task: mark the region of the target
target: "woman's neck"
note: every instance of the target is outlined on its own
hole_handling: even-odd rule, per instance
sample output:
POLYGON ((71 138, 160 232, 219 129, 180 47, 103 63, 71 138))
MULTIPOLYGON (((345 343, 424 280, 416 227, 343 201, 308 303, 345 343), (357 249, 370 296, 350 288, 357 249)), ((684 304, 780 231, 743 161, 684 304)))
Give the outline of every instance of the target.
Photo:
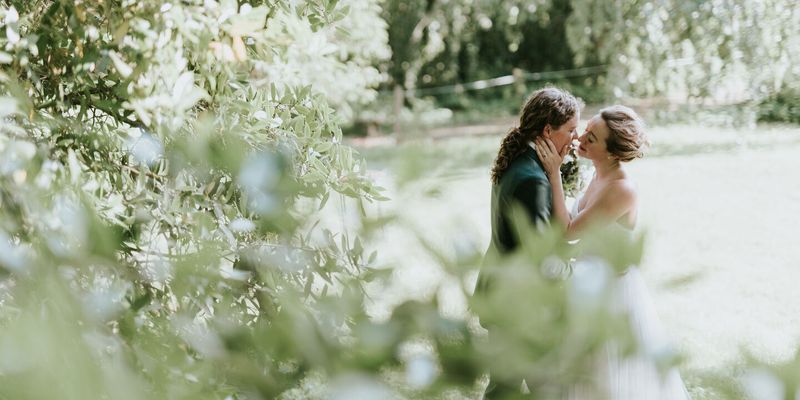
POLYGON ((608 160, 599 161, 593 160, 594 168, 595 166, 596 175, 599 180, 604 180, 618 176, 622 170, 621 163, 617 160, 608 159, 608 160))

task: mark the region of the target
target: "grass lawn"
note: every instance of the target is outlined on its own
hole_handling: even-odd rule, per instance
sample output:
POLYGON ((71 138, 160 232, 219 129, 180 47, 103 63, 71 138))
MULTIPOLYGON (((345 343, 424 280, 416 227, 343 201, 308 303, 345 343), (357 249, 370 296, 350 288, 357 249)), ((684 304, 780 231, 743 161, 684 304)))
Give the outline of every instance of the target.
MULTIPOLYGON (((639 187, 641 199, 641 225, 649 235, 642 269, 665 327, 687 358, 681 371, 694 399, 743 398, 736 390, 736 378, 742 369, 744 350, 771 362, 792 357, 800 342, 800 292, 795 288, 800 279, 800 248, 796 229, 800 224, 800 129, 793 127, 761 127, 750 130, 737 130, 688 126, 653 127, 649 136, 653 145, 647 157, 627 165, 639 187)), ((377 299, 373 312, 378 314, 405 298, 430 296, 438 291, 443 299, 441 311, 455 315, 466 312, 463 298, 452 294, 458 282, 443 282, 445 274, 423 252, 411 228, 432 242, 451 247, 465 245, 484 249, 489 241, 489 169, 503 132, 495 136, 462 137, 436 141, 419 140, 398 145, 361 148, 373 176, 386 189, 391 200, 376 206, 380 209, 399 213, 399 223, 385 229, 378 247, 380 257, 399 263, 395 286, 377 299)))

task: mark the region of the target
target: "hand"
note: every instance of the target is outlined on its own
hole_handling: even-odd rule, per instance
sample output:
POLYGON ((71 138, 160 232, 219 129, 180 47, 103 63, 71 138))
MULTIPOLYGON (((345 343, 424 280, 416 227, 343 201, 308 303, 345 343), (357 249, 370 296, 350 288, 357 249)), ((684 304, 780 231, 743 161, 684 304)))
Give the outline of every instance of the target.
POLYGON ((559 151, 550 139, 540 137, 535 139, 534 143, 536 152, 539 157, 548 176, 551 180, 556 177, 560 177, 560 167, 569 149, 569 144, 567 144, 559 151))

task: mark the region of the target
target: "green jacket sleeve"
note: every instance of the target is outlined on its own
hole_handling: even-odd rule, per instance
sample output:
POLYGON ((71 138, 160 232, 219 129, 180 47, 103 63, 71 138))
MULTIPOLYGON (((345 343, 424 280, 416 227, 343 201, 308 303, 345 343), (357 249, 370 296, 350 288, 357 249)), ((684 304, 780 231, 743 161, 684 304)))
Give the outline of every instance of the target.
POLYGON ((545 229, 550 223, 552 205, 552 197, 551 188, 548 182, 544 180, 532 178, 521 181, 513 193, 514 200, 524 209, 529 218, 530 223, 539 230, 545 229))

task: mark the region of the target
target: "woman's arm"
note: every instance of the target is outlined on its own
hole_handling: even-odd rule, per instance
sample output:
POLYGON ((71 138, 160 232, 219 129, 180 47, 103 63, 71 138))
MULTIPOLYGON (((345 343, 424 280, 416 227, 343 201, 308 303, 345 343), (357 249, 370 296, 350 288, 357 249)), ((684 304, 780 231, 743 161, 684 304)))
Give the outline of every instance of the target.
POLYGON ((596 200, 589 203, 575 218, 571 218, 567 209, 561 180, 560 167, 564 154, 555 151, 555 147, 548 139, 543 140, 537 140, 536 149, 538 155, 543 164, 552 188, 553 200, 553 207, 552 214, 565 231, 565 237, 569 240, 575 239, 582 232, 594 225, 612 223, 630 211, 636 203, 636 190, 626 180, 619 180, 608 183, 597 196, 596 200))
POLYGON ((571 218, 567 210, 561 177, 560 168, 568 148, 568 146, 558 152, 550 139, 537 138, 534 143, 536 152, 544 168, 551 185, 552 195, 552 216, 565 231, 569 231, 570 222, 571 218))

